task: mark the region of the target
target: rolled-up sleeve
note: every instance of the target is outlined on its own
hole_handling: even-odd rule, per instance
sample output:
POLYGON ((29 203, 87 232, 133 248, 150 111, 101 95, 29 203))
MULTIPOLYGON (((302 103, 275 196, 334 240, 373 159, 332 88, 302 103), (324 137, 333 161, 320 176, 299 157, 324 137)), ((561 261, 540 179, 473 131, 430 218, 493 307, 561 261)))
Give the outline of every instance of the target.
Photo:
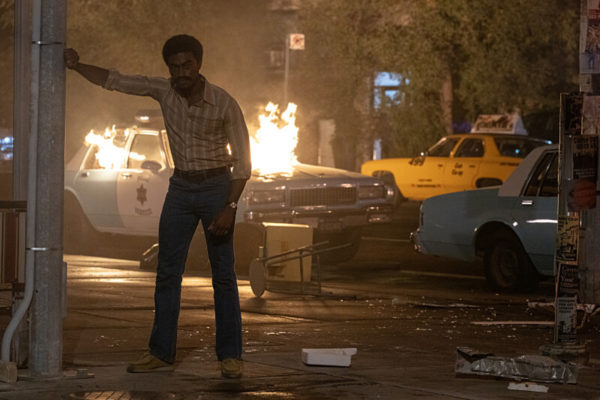
POLYGON ((103 87, 106 89, 117 91, 128 94, 142 96, 149 96, 159 101, 170 88, 170 83, 168 79, 159 77, 149 77, 138 75, 124 75, 120 73, 115 69, 111 69, 107 79, 103 87))
POLYGON ((226 133, 229 143, 233 162, 232 167, 232 174, 231 179, 249 179, 251 175, 251 160, 249 136, 247 128, 242 111, 235 100, 231 99, 226 109, 224 124, 226 133))

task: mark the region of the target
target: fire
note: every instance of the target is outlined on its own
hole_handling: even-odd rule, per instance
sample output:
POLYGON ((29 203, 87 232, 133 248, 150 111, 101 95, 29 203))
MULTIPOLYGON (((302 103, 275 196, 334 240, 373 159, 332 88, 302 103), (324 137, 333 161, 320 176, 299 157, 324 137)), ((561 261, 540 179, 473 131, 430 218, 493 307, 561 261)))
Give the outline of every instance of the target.
MULTIPOLYGON (((106 128, 103 134, 99 134, 92 130, 85 136, 85 142, 90 145, 95 145, 99 148, 95 155, 95 156, 101 169, 117 169, 121 167, 122 161, 126 155, 126 151, 121 147, 114 144, 114 140, 117 136, 117 132, 113 124, 112 128, 106 128)), ((124 133, 125 137, 129 136, 129 131, 127 128, 124 133)))
MULTIPOLYGON (((298 163, 295 151, 298 141, 298 128, 295 124, 297 105, 293 103, 289 103, 285 111, 281 114, 277 105, 270 102, 265 108, 265 113, 259 116, 260 127, 250 139, 253 169, 261 174, 291 174, 294 166, 298 163)), ((144 160, 146 156, 132 152, 127 154, 124 146, 131 133, 129 129, 117 130, 114 125, 110 128, 106 128, 103 134, 91 130, 85 138, 86 144, 97 146, 98 150, 95 154, 99 167, 103 169, 117 169, 121 168, 126 157, 144 160)), ((158 132, 143 131, 149 134, 158 134, 158 132)))
POLYGON ((270 102, 265 108, 266 113, 259 116, 260 126, 254 136, 250 138, 253 169, 262 174, 277 173, 291 174, 293 168, 298 162, 295 151, 298 141, 298 128, 295 124, 295 114, 297 109, 297 105, 293 103, 289 103, 285 111, 280 114, 277 105, 270 102))

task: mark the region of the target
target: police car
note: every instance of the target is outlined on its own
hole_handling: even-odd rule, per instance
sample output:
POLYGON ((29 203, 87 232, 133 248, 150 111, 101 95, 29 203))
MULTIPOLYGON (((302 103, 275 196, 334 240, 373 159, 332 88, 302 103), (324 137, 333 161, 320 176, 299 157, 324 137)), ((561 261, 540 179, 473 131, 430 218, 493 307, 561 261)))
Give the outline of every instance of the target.
MULTIPOLYGON (((157 127, 132 126, 124 129, 113 128, 103 135, 93 135, 88 145, 82 147, 67 165, 65 171, 65 253, 84 253, 92 246, 98 233, 157 238, 158 223, 169 180, 174 167, 165 130, 157 127)), ((350 247, 331 255, 330 261, 342 261, 353 256, 359 245, 361 228, 366 225, 390 222, 394 192, 379 179, 344 170, 297 163, 290 172, 264 174, 254 171, 238 203, 236 234, 248 231, 239 225, 266 222, 297 223, 312 226, 316 241, 328 241, 332 246, 348 242, 350 247)), ((236 240, 236 255, 236 263, 243 270, 257 254, 258 248, 256 238, 236 240)), ((196 257, 192 254, 188 258, 205 263, 204 254, 196 257)), ((191 253, 197 246, 192 246, 191 253)))
POLYGON ((400 198, 420 201, 430 197, 446 193, 498 185, 502 184, 527 155, 536 147, 550 143, 549 141, 528 137, 519 116, 514 115, 481 115, 473 126, 471 133, 450 135, 442 138, 425 152, 415 158, 392 158, 368 161, 361 166, 361 172, 367 175, 379 177, 396 186, 400 198))

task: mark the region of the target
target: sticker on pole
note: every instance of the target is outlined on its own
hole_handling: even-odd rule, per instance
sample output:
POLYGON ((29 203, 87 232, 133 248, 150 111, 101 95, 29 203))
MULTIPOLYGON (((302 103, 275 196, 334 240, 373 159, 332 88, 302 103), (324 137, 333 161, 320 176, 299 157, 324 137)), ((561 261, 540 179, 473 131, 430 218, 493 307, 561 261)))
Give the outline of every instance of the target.
POLYGON ((289 49, 294 50, 304 50, 305 48, 305 38, 304 34, 297 33, 293 33, 289 35, 289 49))

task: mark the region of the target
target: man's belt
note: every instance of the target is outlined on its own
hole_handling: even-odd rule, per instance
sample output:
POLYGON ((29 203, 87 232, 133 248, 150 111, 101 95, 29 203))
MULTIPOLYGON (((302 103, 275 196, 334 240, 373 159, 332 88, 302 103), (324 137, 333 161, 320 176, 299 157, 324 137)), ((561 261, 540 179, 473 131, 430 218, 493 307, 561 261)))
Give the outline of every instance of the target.
POLYGON ((176 168, 174 170, 173 176, 183 179, 191 183, 199 183, 209 178, 229 173, 229 169, 226 165, 222 167, 202 170, 194 170, 188 171, 180 170, 176 168))

